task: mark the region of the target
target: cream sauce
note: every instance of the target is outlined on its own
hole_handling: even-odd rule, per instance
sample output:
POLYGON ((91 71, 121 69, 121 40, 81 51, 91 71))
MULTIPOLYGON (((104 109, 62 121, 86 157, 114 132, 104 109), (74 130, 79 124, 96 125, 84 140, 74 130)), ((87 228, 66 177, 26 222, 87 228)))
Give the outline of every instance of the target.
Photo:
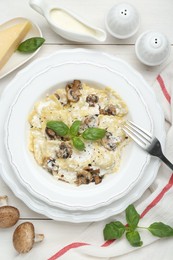
POLYGON ((94 29, 90 28, 82 23, 78 20, 66 12, 60 9, 53 9, 52 11, 51 9, 50 15, 52 22, 56 25, 62 29, 70 32, 75 33, 91 36, 97 37, 96 36, 96 32, 94 29))

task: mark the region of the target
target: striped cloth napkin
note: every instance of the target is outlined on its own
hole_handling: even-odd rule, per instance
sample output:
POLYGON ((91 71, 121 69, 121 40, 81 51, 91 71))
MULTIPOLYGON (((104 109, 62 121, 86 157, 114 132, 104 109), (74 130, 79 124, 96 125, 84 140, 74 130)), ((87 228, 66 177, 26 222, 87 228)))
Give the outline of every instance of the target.
MULTIPOLYGON (((140 248, 135 248, 129 245, 125 238, 121 238, 120 240, 108 241, 104 241, 103 236, 103 229, 106 223, 108 223, 116 219, 125 223, 124 212, 115 217, 115 216, 103 221, 96 223, 83 224, 85 227, 81 234, 69 244, 57 244, 57 251, 55 251, 47 258, 50 260, 60 259, 62 260, 69 259, 90 260, 88 259, 96 260, 101 259, 105 260, 110 259, 114 260, 145 259, 152 256, 152 259, 163 260, 173 259, 173 246, 172 248, 173 238, 165 239, 160 239, 151 235, 149 232, 141 230, 140 234, 143 241, 143 246, 140 248)), ((148 226, 154 222, 163 222, 169 225, 173 226, 173 176, 171 170, 166 166, 162 164, 156 179, 140 200, 135 203, 136 208, 141 217, 140 224, 142 226, 148 226)), ((164 110, 165 118, 165 123, 167 134, 165 154, 169 160, 173 162, 173 132, 172 121, 173 105, 171 99, 171 93, 173 90, 173 63, 171 63, 159 74, 153 85, 153 89, 155 92, 158 100, 164 110)), ((66 229, 64 226, 64 230, 66 233, 66 229)))

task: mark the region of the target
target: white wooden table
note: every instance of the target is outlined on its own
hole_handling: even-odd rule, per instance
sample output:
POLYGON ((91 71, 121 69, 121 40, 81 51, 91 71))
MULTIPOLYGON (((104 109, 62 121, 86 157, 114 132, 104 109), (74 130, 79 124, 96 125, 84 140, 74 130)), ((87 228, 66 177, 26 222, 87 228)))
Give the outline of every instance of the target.
MULTIPOLYGON (((99 44, 78 44, 65 40, 53 32, 49 27, 45 19, 29 7, 28 0, 0 0, 0 24, 15 17, 25 17, 38 24, 41 29, 46 42, 37 55, 30 61, 4 78, 0 80, 0 94, 14 77, 18 71, 25 67, 34 60, 40 57, 44 57, 51 54, 55 51, 68 48, 71 49, 80 47, 94 50, 98 50, 107 52, 126 61, 133 67, 140 72, 149 84, 153 83, 157 75, 173 58, 173 50, 167 61, 160 66, 154 67, 147 67, 139 62, 136 57, 134 47, 137 37, 143 32, 147 30, 153 30, 165 33, 171 43, 173 48, 173 4, 172 0, 139 0, 128 0, 128 2, 134 5, 137 9, 141 18, 141 25, 137 34, 133 37, 127 40, 117 40, 108 34, 106 42, 99 44)), ((3 181, 0 176, 0 195, 8 195, 9 199, 9 204, 15 206, 20 210, 21 216, 19 223, 25 221, 30 221, 34 223, 38 232, 44 232, 46 237, 44 242, 45 246, 52 239, 56 237, 58 244, 62 239, 68 244, 73 238, 81 232, 84 227, 82 224, 73 224, 75 225, 66 224, 70 231, 67 237, 64 233, 60 223, 48 219, 44 216, 38 214, 29 209, 20 199, 16 198, 14 194, 3 181), (56 228, 57 232, 53 232, 56 228)), ((108 10, 115 4, 122 2, 115 0, 72 0, 54 0, 79 14, 92 23, 101 28, 105 29, 104 18, 108 10)), ((2 260, 25 259, 25 256, 17 257, 12 245, 12 235, 14 228, 11 228, 7 230, 0 230, 0 259, 2 260)), ((36 254, 34 259, 41 260, 46 258, 36 254)), ((168 260, 172 259, 170 255, 170 258, 164 258, 168 260)))

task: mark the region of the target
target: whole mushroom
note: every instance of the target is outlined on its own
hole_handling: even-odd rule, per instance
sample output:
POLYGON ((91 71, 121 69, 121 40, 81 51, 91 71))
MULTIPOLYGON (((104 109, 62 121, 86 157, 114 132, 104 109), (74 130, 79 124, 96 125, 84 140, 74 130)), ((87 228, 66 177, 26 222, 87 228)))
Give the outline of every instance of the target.
POLYGON ((18 253, 25 253, 29 252, 32 248, 35 242, 40 242, 44 239, 44 235, 42 234, 35 234, 35 230, 34 225, 30 222, 25 222, 21 224, 15 229, 13 236, 13 243, 14 247, 18 253))
POLYGON ((1 196, 0 199, 0 228, 7 228, 11 227, 16 224, 19 219, 20 215, 20 213, 18 209, 14 207, 10 206, 7 205, 8 201, 8 197, 6 196, 1 196))

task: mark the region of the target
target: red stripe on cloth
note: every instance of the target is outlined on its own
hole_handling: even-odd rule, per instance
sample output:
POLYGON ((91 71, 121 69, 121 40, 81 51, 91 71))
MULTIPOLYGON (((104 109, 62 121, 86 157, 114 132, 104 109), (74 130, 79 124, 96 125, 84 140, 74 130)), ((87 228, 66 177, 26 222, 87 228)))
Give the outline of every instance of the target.
POLYGON ((169 178, 169 182, 167 184, 157 196, 146 208, 142 213, 140 217, 143 218, 157 203, 158 205, 158 203, 163 197, 168 190, 169 192, 169 190, 173 185, 173 175, 172 173, 170 180, 169 178))
MULTIPOLYGON (((143 218, 153 207, 157 205, 160 200, 162 199, 166 192, 168 192, 173 185, 173 174, 172 174, 169 180, 169 181, 162 190, 157 196, 145 209, 140 216, 140 218, 143 218)), ((55 260, 64 254, 71 249, 72 249, 87 245, 92 245, 88 243, 84 243, 76 242, 68 245, 63 248, 54 255, 47 260, 55 260)), ((117 240, 109 240, 105 242, 105 243, 101 245, 101 247, 105 247, 109 246, 114 242, 117 240)))
POLYGON ((91 244, 85 243, 75 242, 73 243, 72 243, 66 246, 59 251, 54 255, 47 260, 54 260, 65 254, 65 253, 71 249, 77 248, 82 246, 89 245, 91 244))
POLYGON ((102 243, 101 247, 106 247, 112 244, 115 240, 115 239, 111 240, 107 240, 103 245, 102 243))
POLYGON ((157 76, 157 80, 160 86, 165 97, 170 104, 171 101, 171 97, 168 92, 165 85, 163 78, 159 75, 157 76))

